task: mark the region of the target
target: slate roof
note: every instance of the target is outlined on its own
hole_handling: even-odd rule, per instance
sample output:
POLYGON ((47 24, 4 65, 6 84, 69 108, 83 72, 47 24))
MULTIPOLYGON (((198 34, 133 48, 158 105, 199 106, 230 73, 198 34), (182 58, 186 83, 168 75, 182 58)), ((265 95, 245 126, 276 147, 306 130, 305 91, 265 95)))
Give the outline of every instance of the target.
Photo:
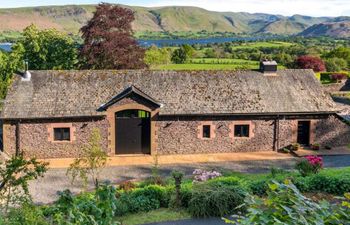
POLYGON ((133 85, 143 93, 162 105, 160 109, 160 115, 223 114, 272 114, 295 113, 329 113, 337 110, 333 101, 322 89, 320 84, 311 70, 279 70, 276 76, 265 76, 257 71, 150 71, 146 70, 114 71, 106 70, 102 71, 31 71, 31 81, 22 81, 18 75, 9 90, 2 113, 3 119, 27 118, 76 117, 87 116, 98 116, 105 115, 104 111, 97 111, 101 106, 108 103, 117 95, 127 88, 133 85))

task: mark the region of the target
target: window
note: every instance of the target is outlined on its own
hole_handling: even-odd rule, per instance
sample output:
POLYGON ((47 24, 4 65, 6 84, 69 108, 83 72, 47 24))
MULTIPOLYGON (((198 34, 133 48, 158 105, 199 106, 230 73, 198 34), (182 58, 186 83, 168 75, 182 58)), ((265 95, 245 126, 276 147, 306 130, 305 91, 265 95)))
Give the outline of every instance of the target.
POLYGON ((211 126, 209 125, 203 125, 203 131, 202 135, 204 135, 201 137, 206 138, 210 138, 211 136, 211 126))
POLYGON ((70 128, 54 128, 54 141, 70 141, 71 137, 70 136, 70 128))
POLYGON ((121 111, 116 113, 116 117, 121 118, 148 118, 150 117, 150 113, 146 111, 142 110, 123 110, 125 111, 121 111))
POLYGON ((234 128, 234 137, 249 137, 250 126, 248 125, 235 125, 234 128))

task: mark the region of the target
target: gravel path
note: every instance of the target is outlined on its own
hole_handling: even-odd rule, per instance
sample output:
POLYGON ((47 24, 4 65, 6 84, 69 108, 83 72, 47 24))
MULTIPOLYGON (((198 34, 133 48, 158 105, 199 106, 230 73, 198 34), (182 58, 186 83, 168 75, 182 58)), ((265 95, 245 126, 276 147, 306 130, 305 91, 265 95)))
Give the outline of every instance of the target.
MULTIPOLYGON (((253 161, 227 162, 194 164, 166 165, 160 166, 159 172, 165 176, 169 175, 173 169, 184 171, 186 175, 190 175, 194 169, 200 168, 205 169, 214 169, 216 168, 220 171, 227 170, 248 173, 259 173, 268 172, 271 166, 288 169, 292 168, 295 163, 296 157, 291 159, 275 160, 253 161)), ((49 203, 57 199, 57 192, 62 190, 69 189, 74 193, 78 193, 81 191, 81 187, 76 185, 72 185, 69 179, 66 175, 66 169, 50 169, 45 175, 45 177, 30 183, 30 192, 33 198, 36 203, 49 203)), ((134 179, 139 180, 147 178, 151 175, 151 166, 123 166, 117 167, 111 167, 105 168, 102 172, 101 177, 114 183, 122 182, 122 181, 134 179)), ((325 156, 324 161, 325 167, 341 167, 350 166, 350 156, 325 156)), ((89 188, 93 187, 92 183, 90 183, 89 188)))

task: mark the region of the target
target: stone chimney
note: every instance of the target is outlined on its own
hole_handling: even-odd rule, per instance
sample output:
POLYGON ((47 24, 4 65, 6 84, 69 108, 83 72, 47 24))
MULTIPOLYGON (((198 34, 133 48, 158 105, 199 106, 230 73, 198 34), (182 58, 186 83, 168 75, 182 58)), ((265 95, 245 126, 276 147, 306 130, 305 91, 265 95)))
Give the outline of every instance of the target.
POLYGON ((31 74, 28 69, 28 61, 23 62, 25 63, 25 71, 22 77, 22 81, 30 81, 31 79, 31 74))
POLYGON ((265 60, 260 62, 260 70, 264 75, 269 76, 276 76, 277 74, 277 62, 275 61, 269 61, 265 60))

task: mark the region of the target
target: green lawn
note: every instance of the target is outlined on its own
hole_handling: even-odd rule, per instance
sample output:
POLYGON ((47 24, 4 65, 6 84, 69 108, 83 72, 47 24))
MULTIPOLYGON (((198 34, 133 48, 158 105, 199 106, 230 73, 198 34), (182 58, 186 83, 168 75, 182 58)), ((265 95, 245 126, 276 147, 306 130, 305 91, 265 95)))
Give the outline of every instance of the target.
POLYGON ((254 42, 244 43, 240 45, 235 46, 231 49, 240 49, 257 48, 263 48, 261 47, 268 48, 273 48, 284 47, 288 47, 296 44, 288 42, 275 41, 273 42, 254 42))
POLYGON ((190 59, 188 63, 184 64, 175 64, 161 65, 155 66, 151 69, 160 70, 227 70, 248 69, 258 69, 259 63, 260 62, 247 60, 237 59, 229 59, 223 58, 225 59, 209 58, 193 58, 195 59, 190 59))
MULTIPOLYGON (((152 70, 251 70, 258 69, 259 67, 259 62, 246 60, 234 59, 192 59, 194 63, 178 64, 174 64, 160 65, 151 67, 152 70)), ((279 66, 279 69, 284 69, 285 67, 283 66, 279 66)))
POLYGON ((121 225, 136 225, 141 224, 152 223, 157 222, 172 221, 191 218, 191 217, 185 210, 165 209, 160 209, 152 211, 135 214, 127 215, 122 217, 118 217, 115 219, 123 224, 121 225))
POLYGON ((247 64, 256 66, 260 64, 259 63, 258 61, 254 61, 241 59, 220 58, 194 58, 189 60, 190 63, 208 64, 247 64))
POLYGON ((234 64, 170 64, 166 65, 162 65, 156 66, 150 69, 157 70, 229 70, 248 69, 257 69, 256 65, 255 67, 251 66, 245 67, 247 66, 242 66, 234 64))

